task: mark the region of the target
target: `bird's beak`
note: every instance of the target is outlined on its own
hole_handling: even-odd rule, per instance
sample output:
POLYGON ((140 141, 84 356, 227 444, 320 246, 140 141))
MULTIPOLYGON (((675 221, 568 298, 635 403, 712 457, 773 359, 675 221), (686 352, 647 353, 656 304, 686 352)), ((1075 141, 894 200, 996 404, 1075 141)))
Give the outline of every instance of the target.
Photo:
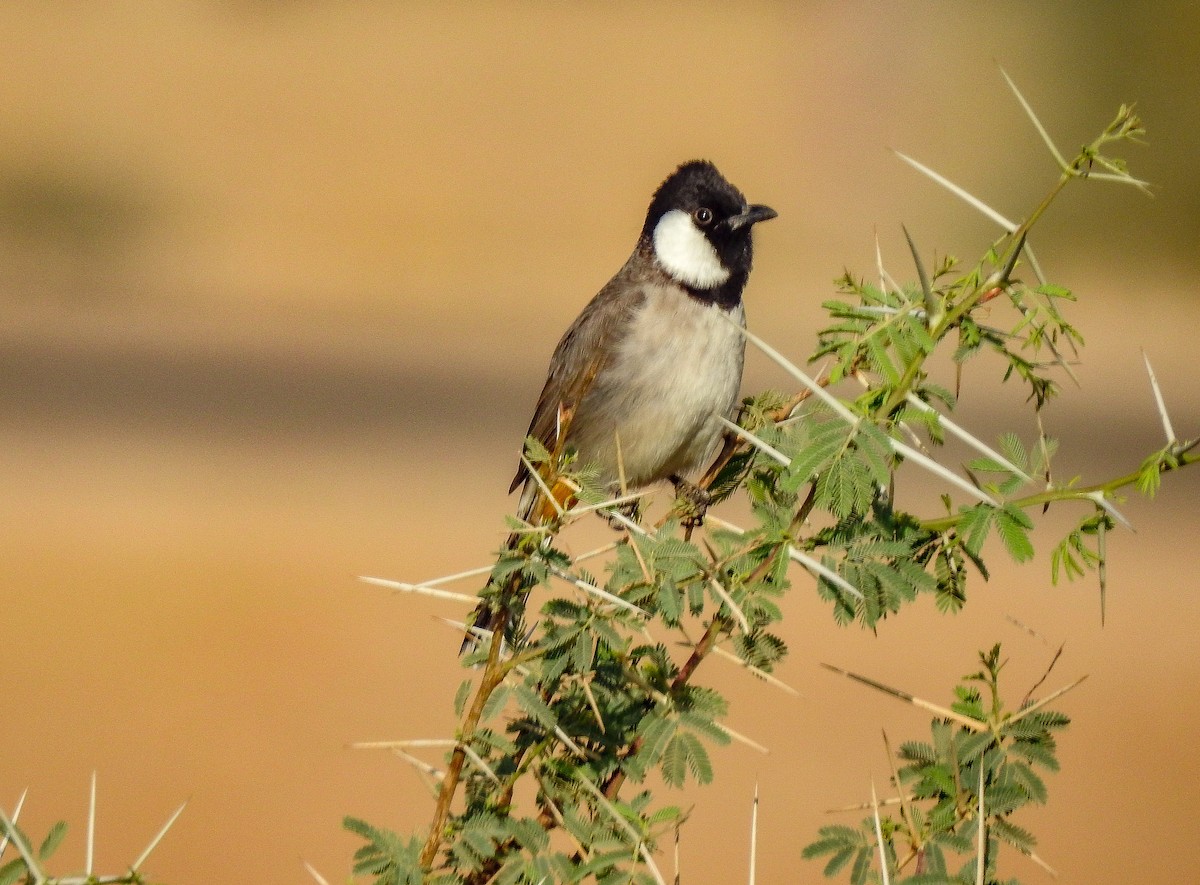
POLYGON ((742 213, 725 219, 723 224, 729 231, 737 231, 744 227, 748 227, 759 222, 769 220, 777 217, 777 212, 768 206, 757 204, 748 206, 742 213))

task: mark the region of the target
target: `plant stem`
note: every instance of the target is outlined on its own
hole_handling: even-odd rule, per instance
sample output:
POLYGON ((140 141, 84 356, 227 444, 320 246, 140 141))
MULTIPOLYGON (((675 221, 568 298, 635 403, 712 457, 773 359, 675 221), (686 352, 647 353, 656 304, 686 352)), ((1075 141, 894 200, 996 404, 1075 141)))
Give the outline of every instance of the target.
POLYGON ((500 659, 508 615, 506 607, 493 624, 493 631, 487 664, 471 706, 463 721, 458 738, 459 743, 453 751, 439 794, 430 831, 420 857, 420 866, 427 871, 431 870, 441 846, 452 802, 459 783, 467 755, 463 745, 471 739, 480 721, 484 707, 498 685, 503 681, 508 669, 500 659))
MULTIPOLYGON (((1083 175, 1079 170, 1106 140, 1103 135, 1083 150, 1062 173, 1054 185, 1030 215, 1009 235, 1010 251, 1021 247, 1028 233, 1069 182, 1083 175)), ((994 279, 989 277, 964 298, 950 307, 929 332, 932 340, 941 341, 950 329, 979 304, 982 299, 995 287, 994 279)), ((892 414, 906 399, 918 376, 928 354, 918 352, 908 366, 892 393, 877 411, 877 418, 892 414)), ((1006 259, 1011 255, 1006 253, 1006 259)))
MULTIPOLYGON (((1058 487, 1010 501, 1011 505, 1020 509, 1029 509, 1055 502, 1070 500, 1086 500, 1091 495, 1098 493, 1108 493, 1135 484, 1144 471, 1140 468, 1122 476, 1089 486, 1079 487, 1058 487)), ((946 515, 940 518, 920 521, 922 529, 931 532, 945 532, 955 527, 962 521, 963 513, 946 515)), ((1200 461, 1200 451, 1192 451, 1181 454, 1174 465, 1165 464, 1161 465, 1161 472, 1168 472, 1185 467, 1200 461)))

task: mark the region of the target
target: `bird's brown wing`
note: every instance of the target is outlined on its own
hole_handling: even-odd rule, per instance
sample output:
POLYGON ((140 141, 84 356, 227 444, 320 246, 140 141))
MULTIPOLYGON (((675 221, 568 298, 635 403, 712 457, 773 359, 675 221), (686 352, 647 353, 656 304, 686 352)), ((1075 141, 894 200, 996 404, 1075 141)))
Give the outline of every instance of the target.
MULTIPOLYGON (((587 392, 605 368, 627 327, 630 315, 644 299, 643 289, 621 272, 601 290, 584 309, 559 342, 554 352, 546 380, 526 435, 536 438, 552 453, 570 439, 570 423, 581 419, 578 410, 587 392)), ((511 493, 528 479, 528 471, 522 461, 509 488, 511 493)))

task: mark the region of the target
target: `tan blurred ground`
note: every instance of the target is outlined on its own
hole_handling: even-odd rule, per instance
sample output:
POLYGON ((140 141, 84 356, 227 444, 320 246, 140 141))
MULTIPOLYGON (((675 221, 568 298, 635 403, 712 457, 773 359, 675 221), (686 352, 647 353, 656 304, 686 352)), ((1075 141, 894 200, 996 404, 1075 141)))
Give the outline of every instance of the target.
MULTIPOLYGON (((695 6, 130 2, 106 4, 5 3, 0 13, 0 241, 0 588, 5 674, 0 800, 8 809, 26 785, 31 830, 64 816, 74 824, 58 868, 81 866, 87 777, 99 771, 99 867, 128 863, 180 800, 191 805, 146 869, 170 884, 306 882, 300 858, 343 882, 355 842, 338 828, 347 812, 403 832, 424 825, 430 805, 417 778, 393 758, 347 751, 350 740, 449 735, 457 639, 430 616, 463 612, 363 587, 359 573, 417 580, 483 563, 500 538, 511 464, 550 349, 565 323, 626 256, 652 187, 680 160, 706 155, 781 218, 762 229, 750 300, 752 326, 798 358, 810 351, 820 303, 843 266, 871 270, 876 229, 893 273, 908 275, 900 221, 925 249, 975 255, 995 231, 891 157, 890 145, 932 164, 1014 217, 1028 211, 1056 174, 991 61, 998 59, 1024 88, 1066 151, 1090 138, 1123 101, 1139 100, 1151 146, 1127 152, 1157 197, 1096 185, 1070 193, 1034 240, 1044 266, 1082 297, 1073 315, 1090 340, 1080 382, 1046 418, 1063 441, 1060 474, 1095 480, 1132 467, 1161 440, 1138 349, 1150 351, 1181 435, 1200 434, 1196 357, 1198 245, 1196 12, 1183 3, 1097 15, 1093 4, 755 4, 695 6)), ((716 664, 711 677, 733 695, 732 724, 773 751, 718 750, 718 783, 681 798, 697 807, 684 838, 684 882, 743 881, 753 783, 761 786, 760 882, 819 881, 819 867, 798 860, 828 808, 862 800, 888 777, 879 728, 898 741, 923 735, 923 717, 819 670, 826 660, 940 700, 979 648, 1003 639, 1022 690, 1042 672, 1054 649, 1004 620, 1009 614, 1067 649, 1049 683, 1092 677, 1061 705, 1075 717, 1046 810, 1027 820, 1064 882, 1183 882, 1200 862, 1192 821, 1197 784, 1197 476, 1170 476, 1157 503, 1128 502, 1137 533, 1111 537, 1109 624, 1101 630, 1093 583, 1050 588, 1045 554, 1019 574, 1002 568, 954 620, 925 605, 872 635, 836 629, 803 581, 787 602, 791 656, 781 675, 807 696, 795 702, 716 664)), ((1020 397, 994 389, 994 371, 975 366, 964 422, 994 435, 1020 397)), ((751 360, 748 388, 785 383, 761 360, 751 360)), ((1005 874, 1046 882, 1045 873, 1016 861, 1005 874)))

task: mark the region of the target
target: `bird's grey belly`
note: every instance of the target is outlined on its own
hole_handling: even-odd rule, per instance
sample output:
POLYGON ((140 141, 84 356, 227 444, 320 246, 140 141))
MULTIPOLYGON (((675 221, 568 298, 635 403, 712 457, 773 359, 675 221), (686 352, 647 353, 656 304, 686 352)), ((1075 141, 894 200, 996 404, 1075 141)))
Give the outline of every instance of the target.
POLYGON ((629 488, 640 487, 675 474, 685 474, 701 466, 713 454, 722 431, 718 416, 727 417, 734 407, 740 387, 744 352, 744 337, 722 314, 741 324, 745 322, 741 304, 727 313, 717 306, 700 302, 677 290, 664 288, 650 291, 616 350, 582 401, 569 432, 569 440, 579 452, 581 462, 598 465, 604 481, 616 484, 622 476, 629 488))

